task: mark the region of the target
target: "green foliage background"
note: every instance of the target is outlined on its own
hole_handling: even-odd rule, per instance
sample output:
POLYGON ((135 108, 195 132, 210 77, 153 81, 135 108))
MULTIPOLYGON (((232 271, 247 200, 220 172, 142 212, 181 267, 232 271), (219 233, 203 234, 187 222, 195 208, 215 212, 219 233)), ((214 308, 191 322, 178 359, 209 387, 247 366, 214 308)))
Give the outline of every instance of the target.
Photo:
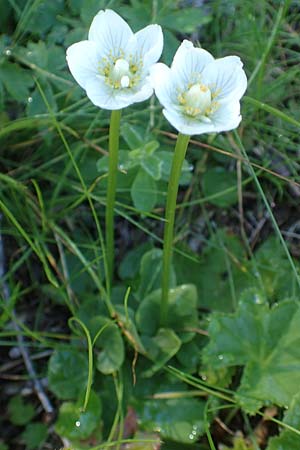
POLYGON ((34 391, 27 400, 21 393, 28 377, 26 369, 12 367, 12 374, 19 376, 13 395, 7 387, 0 396, 5 412, 0 419, 0 449, 43 449, 69 445, 73 449, 120 448, 122 439, 129 439, 126 449, 226 449, 300 450, 299 382, 300 373, 299 334, 299 182, 300 74, 299 1, 210 0, 206 2, 155 0, 108 1, 96 0, 0 0, 0 146, 0 178, 1 234, 6 261, 1 257, 2 290, 0 320, 4 360, 0 372, 5 374, 11 348, 20 347, 20 334, 28 347, 38 378, 48 378, 47 394, 58 411, 49 428, 34 391), (159 328, 159 313, 163 212, 174 144, 174 130, 167 124, 155 99, 127 108, 122 115, 117 201, 117 267, 112 294, 114 315, 108 315, 103 264, 103 224, 107 178, 109 112, 94 107, 66 70, 65 49, 74 42, 85 39, 91 20, 100 8, 116 9, 136 31, 154 21, 163 27, 165 44, 162 60, 169 64, 181 40, 188 37, 211 52, 216 58, 236 53, 243 60, 249 81, 248 90, 242 102, 243 120, 238 132, 193 137, 182 174, 177 216, 169 316, 166 328, 159 328), (272 430, 261 443, 256 434, 256 424, 271 405, 277 407, 272 430), (215 424, 220 423, 233 432, 218 434, 215 424), (39 356, 45 350, 50 359, 39 356), (132 409, 138 419, 129 418, 132 409))

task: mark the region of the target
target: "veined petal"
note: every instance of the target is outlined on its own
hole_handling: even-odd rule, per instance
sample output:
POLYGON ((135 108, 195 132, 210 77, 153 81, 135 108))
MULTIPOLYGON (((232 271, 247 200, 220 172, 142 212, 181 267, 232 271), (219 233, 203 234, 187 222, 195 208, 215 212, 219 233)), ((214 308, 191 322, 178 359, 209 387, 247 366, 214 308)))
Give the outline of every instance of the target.
POLYGON ((87 95, 93 104, 101 108, 111 110, 115 110, 120 109, 127 106, 127 102, 122 101, 119 97, 117 91, 106 85, 104 78, 100 76, 89 80, 86 85, 86 91, 87 95))
POLYGON ((149 98, 153 94, 153 89, 150 83, 147 79, 143 85, 139 86, 139 89, 135 91, 126 89, 120 90, 114 89, 106 84, 103 76, 96 76, 98 78, 90 79, 86 85, 86 92, 93 104, 104 109, 115 110, 124 108, 134 103, 143 101, 149 98))
POLYGON ((180 112, 173 109, 164 109, 163 113, 166 118, 171 124, 175 128, 182 134, 191 135, 207 133, 213 132, 215 131, 215 127, 213 123, 209 121, 201 121, 200 119, 192 118, 185 115, 180 112))
POLYGON ((120 57, 121 52, 125 50, 129 40, 133 37, 133 32, 127 23, 118 14, 108 8, 106 11, 101 10, 94 18, 91 24, 88 37, 90 41, 96 42, 102 56, 104 57, 110 54, 114 57, 120 57))
POLYGON ((203 49, 199 48, 195 48, 190 41, 184 40, 178 49, 174 57, 171 67, 171 69, 178 82, 185 88, 190 83, 195 83, 200 81, 201 74, 206 66, 214 61, 213 56, 207 51, 203 49))
POLYGON ((242 117, 240 114, 240 104, 238 100, 233 100, 232 102, 222 103, 219 107, 211 117, 211 119, 214 125, 216 132, 227 131, 237 128, 241 121, 242 117))
POLYGON ((69 68, 73 76, 77 82, 81 87, 85 89, 87 81, 96 77, 98 73, 99 57, 97 46, 94 42, 85 40, 72 45, 67 49, 67 53, 66 57, 69 68))
POLYGON ((233 56, 229 56, 223 58, 217 59, 206 67, 203 72, 203 83, 209 86, 212 92, 215 93, 215 98, 218 102, 227 101, 239 100, 247 89, 247 79, 243 69, 243 65, 239 57, 233 56))
POLYGON ((153 93, 153 88, 148 77, 144 80, 144 82, 137 88, 139 89, 135 92, 129 92, 127 95, 128 101, 128 105, 135 103, 144 101, 151 97, 153 93))
POLYGON ((175 96, 176 96, 173 82, 171 69, 163 63, 157 63, 150 68, 150 78, 152 86, 154 87, 155 93, 159 101, 165 108, 172 107, 174 102, 176 101, 175 96))
POLYGON ((153 64, 157 62, 161 55, 163 47, 163 35, 161 27, 158 25, 154 24, 146 27, 136 33, 135 32, 136 44, 136 50, 137 54, 143 61, 144 66, 148 67, 153 64))

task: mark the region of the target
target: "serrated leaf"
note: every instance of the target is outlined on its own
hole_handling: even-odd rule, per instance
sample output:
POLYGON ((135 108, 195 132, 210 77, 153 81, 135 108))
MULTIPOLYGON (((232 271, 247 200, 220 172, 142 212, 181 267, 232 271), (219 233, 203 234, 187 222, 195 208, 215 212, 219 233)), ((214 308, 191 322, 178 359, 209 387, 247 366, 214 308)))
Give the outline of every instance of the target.
POLYGON ((33 418, 35 414, 35 410, 32 404, 28 402, 25 403, 21 396, 18 395, 11 398, 8 404, 8 411, 11 422, 15 425, 24 425, 30 422, 32 418, 33 418))
MULTIPOLYGON (((278 238, 272 236, 264 242, 255 253, 256 264, 259 271, 266 294, 268 298, 274 301, 279 301, 283 298, 292 297, 294 294, 294 288, 296 280, 289 261, 282 245, 278 238)), ((299 262, 294 259, 294 263, 299 273, 299 262)))
POLYGON ((27 102, 30 87, 33 85, 33 79, 29 71, 22 68, 18 65, 13 63, 8 62, 4 62, 0 68, 0 79, 4 85, 6 89, 13 98, 18 101, 27 102))
POLYGON ((46 69, 48 65, 48 53, 47 49, 46 44, 44 41, 40 40, 39 42, 29 42, 27 46, 27 51, 26 56, 29 62, 34 64, 39 67, 42 68, 46 69))
POLYGON ((97 355, 96 364, 97 369, 104 374, 112 374, 120 368, 124 361, 124 345, 121 333, 119 329, 115 323, 109 319, 103 316, 96 316, 90 320, 90 326, 92 330, 92 334, 93 338, 103 327, 103 330, 95 342, 95 347, 101 350, 97 355))
POLYGON ((28 424, 25 430, 22 434, 22 439, 26 445, 26 450, 35 450, 39 448, 46 439, 48 427, 45 424, 41 423, 31 423, 29 424, 28 424))
POLYGON ((138 210, 146 212, 150 212, 156 204, 157 196, 157 186, 155 181, 148 173, 141 169, 140 169, 137 174, 131 188, 131 195, 134 205, 138 210))
POLYGON ((36 7, 32 9, 32 13, 29 17, 29 20, 24 24, 24 30, 37 34, 44 35, 51 27, 57 23, 57 15, 63 13, 64 7, 64 2, 61 0, 51 0, 51 2, 37 2, 36 7))
POLYGON ((88 372, 88 366, 87 355, 81 353, 77 350, 55 350, 49 361, 48 374, 49 387, 59 399, 76 399, 80 393, 85 390, 87 384, 88 372))
POLYGON ((105 9, 106 5, 106 1, 104 0, 85 0, 82 4, 81 10, 80 12, 80 16, 82 20, 86 26, 90 26, 90 24, 93 18, 98 12, 99 10, 104 9, 105 9))
POLYGON ((79 15, 83 2, 83 0, 68 0, 68 5, 73 14, 78 15, 79 15))
POLYGON ((148 431, 159 430, 161 438, 188 444, 194 443, 205 430, 204 414, 205 402, 194 399, 180 398, 182 399, 156 400, 144 400, 137 403, 136 408, 141 428, 148 431))
MULTIPOLYGON (((48 113, 48 108, 38 88, 36 88, 30 97, 30 102, 27 103, 27 115, 32 116, 44 113, 48 113)), ((51 86, 47 83, 41 87, 42 91, 52 111, 56 111, 57 107, 56 103, 51 86)))
POLYGON ((294 301, 284 301, 270 308, 266 303, 261 303, 260 299, 253 295, 252 299, 241 303, 236 314, 222 314, 216 313, 212 315, 209 330, 210 341, 203 353, 203 362, 213 368, 229 367, 244 365, 244 370, 237 396, 238 402, 252 414, 261 406, 271 401, 280 406, 289 405, 293 397, 299 390, 300 364, 300 306, 294 301))
POLYGON ((100 398, 95 392, 91 391, 88 404, 86 410, 82 412, 82 398, 76 403, 70 402, 66 402, 61 405, 57 422, 56 421, 55 429, 58 434, 69 439, 87 439, 100 424, 100 420, 102 412, 102 406, 100 398))
POLYGON ((300 446, 300 437, 299 433, 300 423, 300 394, 297 394, 293 399, 289 408, 286 412, 283 419, 283 423, 288 425, 296 429, 298 433, 292 430, 283 427, 279 436, 273 437, 269 440, 267 450, 299 450, 300 446))

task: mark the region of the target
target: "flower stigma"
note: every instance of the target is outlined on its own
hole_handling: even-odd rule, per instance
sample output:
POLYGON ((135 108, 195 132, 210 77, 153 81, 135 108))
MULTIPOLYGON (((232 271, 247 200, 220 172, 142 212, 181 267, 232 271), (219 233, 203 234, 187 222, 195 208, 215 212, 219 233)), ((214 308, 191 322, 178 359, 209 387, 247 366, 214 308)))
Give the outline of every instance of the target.
POLYGON ((129 62, 122 57, 121 57, 108 62, 106 58, 102 61, 105 63, 105 67, 100 67, 100 73, 104 75, 106 83, 115 89, 119 89, 130 88, 137 84, 140 79, 138 73, 142 66, 142 62, 139 64, 133 64, 131 61, 129 62))
POLYGON ((182 105, 184 113, 190 116, 195 117, 199 115, 204 116, 210 114, 211 110, 212 102, 212 95, 210 89, 206 85, 199 83, 194 84, 187 90, 178 96, 179 103, 182 105))

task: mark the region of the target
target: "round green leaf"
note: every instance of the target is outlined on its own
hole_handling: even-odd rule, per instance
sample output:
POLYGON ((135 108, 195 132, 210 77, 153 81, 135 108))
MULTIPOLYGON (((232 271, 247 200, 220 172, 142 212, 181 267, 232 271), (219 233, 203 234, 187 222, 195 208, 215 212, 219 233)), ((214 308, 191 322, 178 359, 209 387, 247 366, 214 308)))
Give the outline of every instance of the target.
POLYGON ((89 401, 86 410, 82 412, 82 399, 76 403, 70 402, 66 402, 61 405, 57 422, 55 426, 55 429, 58 434, 69 439, 85 439, 89 437, 99 424, 102 412, 102 406, 100 398, 96 394, 95 392, 91 391, 89 401))
MULTIPOLYGON (((161 286, 162 257, 162 249, 153 248, 146 252, 141 259, 140 266, 140 283, 138 293, 139 298, 142 299, 148 294, 161 286)), ((176 285, 176 279, 174 271, 171 265, 170 286, 173 287, 176 285)))
POLYGON ((88 367, 87 354, 74 350, 56 350, 51 357, 49 361, 48 374, 49 387, 59 399, 73 399, 78 397, 78 396, 86 387, 88 375, 88 367))
POLYGON ((98 331, 103 329, 95 343, 95 347, 102 350, 97 354, 96 365, 97 369, 104 374, 109 374, 113 373, 119 369, 123 363, 124 359, 124 345, 121 333, 119 329, 115 323, 109 319, 103 316, 97 316, 91 320, 91 327, 95 336, 98 331))
POLYGON ((138 416, 141 429, 148 431, 160 430, 160 434, 162 438, 185 443, 194 443, 204 431, 204 414, 205 402, 194 399, 180 398, 182 399, 156 400, 152 400, 140 401, 136 406, 138 416))
POLYGON ((28 424, 25 430, 22 434, 22 440, 25 442, 27 450, 35 450, 39 448, 40 448, 41 444, 46 440, 48 426, 42 423, 31 423, 29 424, 28 424))
POLYGON ((9 400, 8 407, 8 411, 11 422, 15 425, 20 425, 18 426, 24 425, 31 421, 35 414, 35 410, 32 403, 27 402, 25 403, 23 399, 20 395, 16 395, 9 400))
POLYGON ((141 169, 140 169, 136 176, 136 177, 132 185, 131 191, 131 195, 135 208, 142 211, 146 212, 150 212, 156 204, 157 196, 157 186, 155 181, 148 173, 141 169))
MULTIPOLYGON (((197 314, 197 292, 194 285, 182 285, 170 290, 169 295, 169 308, 167 322, 167 327, 171 328, 180 335, 181 340, 185 342, 193 337, 193 333, 187 333, 187 329, 197 327, 198 323, 197 314)), ((159 311, 161 299, 161 290, 159 289, 154 291, 146 297, 142 301, 137 311, 136 318, 137 324, 142 334, 153 336, 159 327, 159 311)))

